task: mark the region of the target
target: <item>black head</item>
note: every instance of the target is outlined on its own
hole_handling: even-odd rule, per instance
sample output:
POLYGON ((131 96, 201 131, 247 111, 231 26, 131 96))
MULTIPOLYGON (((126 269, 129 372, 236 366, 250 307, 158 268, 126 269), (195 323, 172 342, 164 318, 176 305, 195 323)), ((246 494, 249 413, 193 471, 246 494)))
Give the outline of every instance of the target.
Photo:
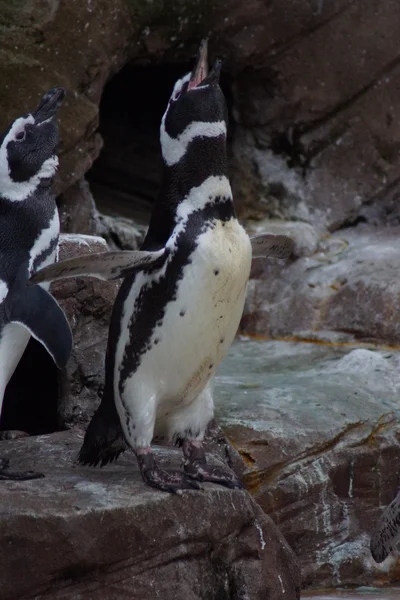
POLYGON ((212 69, 208 70, 207 40, 203 40, 200 46, 193 71, 187 74, 176 82, 165 113, 161 123, 161 142, 163 157, 168 165, 176 164, 186 151, 188 145, 195 137, 217 137, 222 135, 226 136, 227 122, 227 112, 225 99, 219 84, 222 61, 217 60, 212 69))
POLYGON ((51 90, 45 94, 35 111, 24 115, 16 119, 0 138, 0 196, 15 201, 23 200, 35 190, 41 179, 50 178, 54 176, 58 163, 56 151, 59 140, 57 118, 57 111, 66 96, 64 88, 59 87, 51 90))

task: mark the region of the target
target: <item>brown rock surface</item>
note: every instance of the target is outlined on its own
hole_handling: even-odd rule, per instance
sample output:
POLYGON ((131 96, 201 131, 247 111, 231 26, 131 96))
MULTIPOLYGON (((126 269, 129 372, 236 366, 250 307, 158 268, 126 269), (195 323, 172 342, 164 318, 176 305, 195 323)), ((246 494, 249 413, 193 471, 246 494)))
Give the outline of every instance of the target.
MULTIPOLYGON (((99 104, 105 84, 124 64, 135 67, 127 77, 126 88, 120 88, 112 110, 117 115, 123 100, 131 104, 131 113, 138 112, 138 97, 146 108, 158 94, 151 85, 133 86, 138 66, 165 65, 165 72, 176 63, 186 70, 200 38, 211 33, 211 55, 223 54, 227 76, 224 84, 232 111, 231 145, 233 165, 232 175, 236 201, 242 214, 307 220, 322 229, 332 230, 367 213, 370 202, 381 207, 376 213, 380 221, 399 218, 393 196, 398 194, 400 132, 398 118, 400 7, 397 0, 367 0, 363 3, 342 0, 301 3, 291 0, 276 2, 230 0, 224 3, 200 3, 195 0, 173 3, 121 0, 100 0, 41 3, 2 2, 0 6, 0 76, 4 84, 0 92, 0 130, 18 113, 35 104, 40 94, 53 85, 64 85, 70 91, 61 115, 62 146, 59 191, 80 180, 100 152, 101 140, 98 134, 99 104)), ((126 191, 139 190, 138 202, 156 189, 159 115, 157 108, 149 125, 150 142, 138 124, 126 121, 119 144, 113 146, 112 160, 117 161, 128 151, 135 179, 126 191)), ((158 77, 161 97, 169 93, 171 81, 158 77)))
MULTIPOLYGON (((119 282, 107 282, 87 277, 82 277, 57 281, 52 284, 51 291, 64 310, 70 322, 74 339, 72 355, 64 372, 60 375, 59 414, 59 428, 70 427, 75 424, 86 424, 99 404, 99 394, 104 382, 104 365, 109 323, 113 305, 119 285, 119 282)), ((60 260, 79 255, 107 250, 106 242, 100 237, 67 234, 60 237, 60 260)))
POLYGON ((120 0, 107 0, 59 2, 51 0, 47 2, 2 2, 0 6, 0 78, 3 83, 0 97, 1 129, 13 119, 18 111, 24 112, 35 105, 40 95, 55 85, 63 85, 68 89, 68 95, 62 110, 61 121, 62 156, 58 189, 64 189, 79 179, 88 170, 100 151, 101 140, 96 133, 98 122, 98 105, 104 84, 110 72, 120 67, 127 37, 131 31, 129 14, 120 0))
MULTIPOLYGON (((28 598, 59 600, 78 600, 84 597, 93 600, 149 600, 154 598, 196 600, 243 600, 247 599, 294 600, 299 599, 299 575, 293 554, 274 524, 260 509, 246 492, 205 485, 203 491, 174 496, 148 488, 142 482, 134 458, 127 454, 114 465, 101 469, 77 468, 72 463, 83 437, 75 431, 30 438, 24 441, 2 442, 2 455, 9 456, 14 468, 37 468, 45 473, 45 479, 27 482, 1 482, 2 510, 0 516, 0 600, 14 600, 28 598)), ((164 466, 179 468, 180 451, 159 449, 158 458, 164 466)))
POLYGON ((216 382, 215 396, 217 409, 216 416, 228 438, 241 455, 246 468, 244 479, 246 486, 266 513, 272 517, 297 555, 301 567, 304 586, 323 587, 380 585, 399 580, 399 561, 393 556, 378 566, 370 556, 369 539, 378 518, 396 493, 400 455, 400 417, 398 409, 400 355, 396 352, 335 345, 245 341, 236 343, 220 369, 216 382))

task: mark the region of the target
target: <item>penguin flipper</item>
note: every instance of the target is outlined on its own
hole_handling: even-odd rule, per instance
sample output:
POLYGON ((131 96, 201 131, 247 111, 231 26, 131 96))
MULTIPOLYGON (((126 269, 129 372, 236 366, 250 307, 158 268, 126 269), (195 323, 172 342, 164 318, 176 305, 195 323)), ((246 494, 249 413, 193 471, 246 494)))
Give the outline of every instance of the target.
POLYGON ((28 329, 32 336, 44 346, 54 361, 58 368, 63 368, 68 361, 72 348, 72 334, 69 324, 63 311, 54 298, 44 289, 36 285, 27 287, 26 282, 27 276, 23 282, 18 275, 16 282, 4 301, 6 314, 8 321, 18 323, 28 329))
POLYGON ((380 563, 384 561, 392 551, 396 549, 397 544, 400 540, 400 491, 396 497, 386 509, 379 520, 375 531, 370 541, 370 551, 375 562, 380 563))
POLYGON ((80 256, 53 264, 38 271, 31 277, 30 283, 35 284, 65 278, 69 278, 79 276, 90 276, 105 280, 113 280, 124 277, 136 270, 142 269, 148 266, 165 255, 166 251, 164 248, 156 252, 140 251, 126 251, 104 252, 80 256))
POLYGON ((265 234, 261 234, 250 238, 252 249, 252 258, 264 257, 287 258, 293 252, 294 243, 292 239, 284 235, 265 234))

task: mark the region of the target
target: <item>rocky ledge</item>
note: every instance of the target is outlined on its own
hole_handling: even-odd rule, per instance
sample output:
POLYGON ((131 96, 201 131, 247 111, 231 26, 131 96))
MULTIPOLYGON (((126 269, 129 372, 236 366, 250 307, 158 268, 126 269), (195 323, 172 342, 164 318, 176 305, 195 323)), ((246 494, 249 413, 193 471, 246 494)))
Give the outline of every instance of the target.
MULTIPOLYGON (((8 457, 15 469, 33 468, 46 474, 44 479, 22 482, 1 482, 0 493, 0 600, 28 599, 75 600, 83 598, 94 600, 145 600, 149 599, 224 600, 295 600, 299 598, 299 574, 293 553, 269 517, 265 515, 247 492, 206 484, 203 491, 171 495, 146 487, 141 480, 134 458, 128 453, 115 464, 102 469, 76 467, 73 461, 82 440, 82 433, 78 430, 1 443, 1 454, 8 457)), ((180 452, 171 448, 159 448, 157 452, 160 463, 167 468, 179 468, 180 452)))
POLYGON ((400 415, 398 409, 400 382, 399 372, 400 354, 393 349, 382 350, 331 343, 312 344, 265 341, 246 341, 234 344, 217 377, 215 392, 218 419, 225 433, 241 456, 245 467, 244 480, 247 488, 266 513, 271 516, 297 555, 301 567, 304 587, 322 587, 380 585, 399 580, 399 562, 393 555, 379 565, 373 561, 369 548, 369 539, 383 510, 393 499, 397 491, 400 456, 400 415))

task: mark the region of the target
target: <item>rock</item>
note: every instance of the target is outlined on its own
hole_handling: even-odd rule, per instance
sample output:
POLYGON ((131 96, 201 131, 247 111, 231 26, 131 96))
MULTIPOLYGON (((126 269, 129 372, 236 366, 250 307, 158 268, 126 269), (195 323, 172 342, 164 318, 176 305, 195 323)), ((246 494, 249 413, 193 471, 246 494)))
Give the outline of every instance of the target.
POLYGON ((110 73, 121 66, 127 38, 132 32, 130 17, 124 3, 117 0, 95 0, 88 3, 31 2, 24 6, 23 11, 18 3, 2 3, 0 10, 0 44, 2 49, 0 57, 0 76, 4 84, 0 93, 1 121, 0 129, 6 126, 20 110, 25 111, 35 106, 40 96, 50 88, 59 85, 66 86, 68 93, 61 113, 61 165, 57 187, 60 192, 82 178, 98 155, 101 147, 101 138, 96 132, 98 124, 98 107, 104 84, 110 73))
MULTIPOLYGON (((165 599, 246 599, 295 600, 299 598, 299 575, 293 553, 269 517, 265 515, 246 492, 206 484, 203 491, 172 495, 147 488, 140 478, 135 459, 127 454, 114 465, 101 469, 75 467, 72 463, 82 441, 82 435, 73 431, 2 443, 2 455, 9 457, 14 468, 36 468, 45 473, 45 479, 27 482, 3 482, 0 493, 4 496, 0 518, 0 558, 1 600, 13 600, 31 597, 55 600, 75 600, 86 597, 96 600, 152 600, 157 597, 165 599)), ((161 449, 156 453, 163 466, 179 468, 181 453, 174 449, 161 449)))
POLYGON ((378 566, 370 556, 369 539, 374 530, 378 518, 397 493, 399 455, 400 415, 398 408, 400 385, 400 354, 395 351, 381 351, 336 345, 244 341, 236 343, 220 369, 215 388, 216 416, 228 438, 241 455, 246 470, 244 477, 245 485, 266 513, 274 520, 297 555, 301 568, 304 586, 321 587, 380 585, 399 580, 399 561, 393 556, 378 566))
POLYGON ((61 230, 64 233, 78 233, 88 235, 96 235, 98 232, 98 223, 96 206, 87 181, 82 179, 71 186, 62 194, 58 200, 61 230))
POLYGON ((203 32, 211 32, 211 58, 221 54, 225 59, 224 85, 232 118, 231 136, 232 180, 239 213, 244 216, 307 220, 320 230, 334 230, 361 217, 385 222, 398 217, 393 199, 399 178, 400 160, 398 152, 400 129, 396 119, 400 71, 397 61, 400 8, 396 0, 369 0, 361 5, 350 0, 316 1, 301 4, 288 0, 270 3, 257 0, 245 6, 238 0, 230 0, 223 4, 188 0, 171 5, 143 0, 92 0, 88 3, 31 2, 21 11, 18 3, 3 3, 0 9, 0 77, 5 83, 0 92, 0 129, 18 113, 34 105, 41 94, 54 84, 63 85, 70 91, 61 115, 61 166, 57 189, 61 192, 82 178, 99 154, 103 140, 97 132, 100 100, 106 83, 125 65, 127 76, 111 100, 116 120, 123 104, 129 106, 132 118, 120 123, 100 123, 100 130, 106 142, 103 180, 118 188, 122 172, 127 195, 139 201, 152 199, 159 176, 156 165, 159 160, 158 129, 161 116, 158 100, 171 92, 171 79, 187 70, 203 32), (140 106, 148 106, 152 121, 140 119, 140 106), (370 204, 380 204, 383 209, 369 213, 370 204), (128 155, 131 168, 124 164, 128 155))
MULTIPOLYGON (((87 277, 60 280, 52 283, 51 291, 66 313, 71 326, 74 341, 72 354, 65 371, 60 376, 58 417, 60 429, 79 424, 87 424, 100 401, 99 394, 104 384, 104 366, 109 324, 112 309, 119 286, 119 282, 107 282, 87 277)), ((108 246, 103 238, 91 236, 66 234, 60 237, 60 260, 84 254, 106 251, 108 246)))
POLYGON ((115 217, 97 213, 98 224, 97 229, 98 234, 103 236, 111 250, 134 250, 138 249, 142 242, 147 228, 136 223, 130 219, 122 217, 115 217))
POLYGON ((241 327, 243 332, 278 337, 294 337, 298 339, 309 339, 327 331, 347 334, 362 341, 379 341, 397 345, 400 335, 400 327, 398 317, 400 310, 400 291, 395 273, 400 266, 399 261, 400 252, 399 229, 394 227, 383 230, 378 230, 363 226, 342 231, 320 242, 321 251, 313 256, 282 264, 276 260, 258 261, 254 268, 241 327))
POLYGON ((320 237, 318 233, 310 224, 299 221, 284 221, 264 219, 260 221, 251 221, 246 223, 246 228, 250 236, 269 233, 277 235, 286 235, 293 239, 294 246, 291 258, 296 258, 313 255, 317 250, 320 237))

